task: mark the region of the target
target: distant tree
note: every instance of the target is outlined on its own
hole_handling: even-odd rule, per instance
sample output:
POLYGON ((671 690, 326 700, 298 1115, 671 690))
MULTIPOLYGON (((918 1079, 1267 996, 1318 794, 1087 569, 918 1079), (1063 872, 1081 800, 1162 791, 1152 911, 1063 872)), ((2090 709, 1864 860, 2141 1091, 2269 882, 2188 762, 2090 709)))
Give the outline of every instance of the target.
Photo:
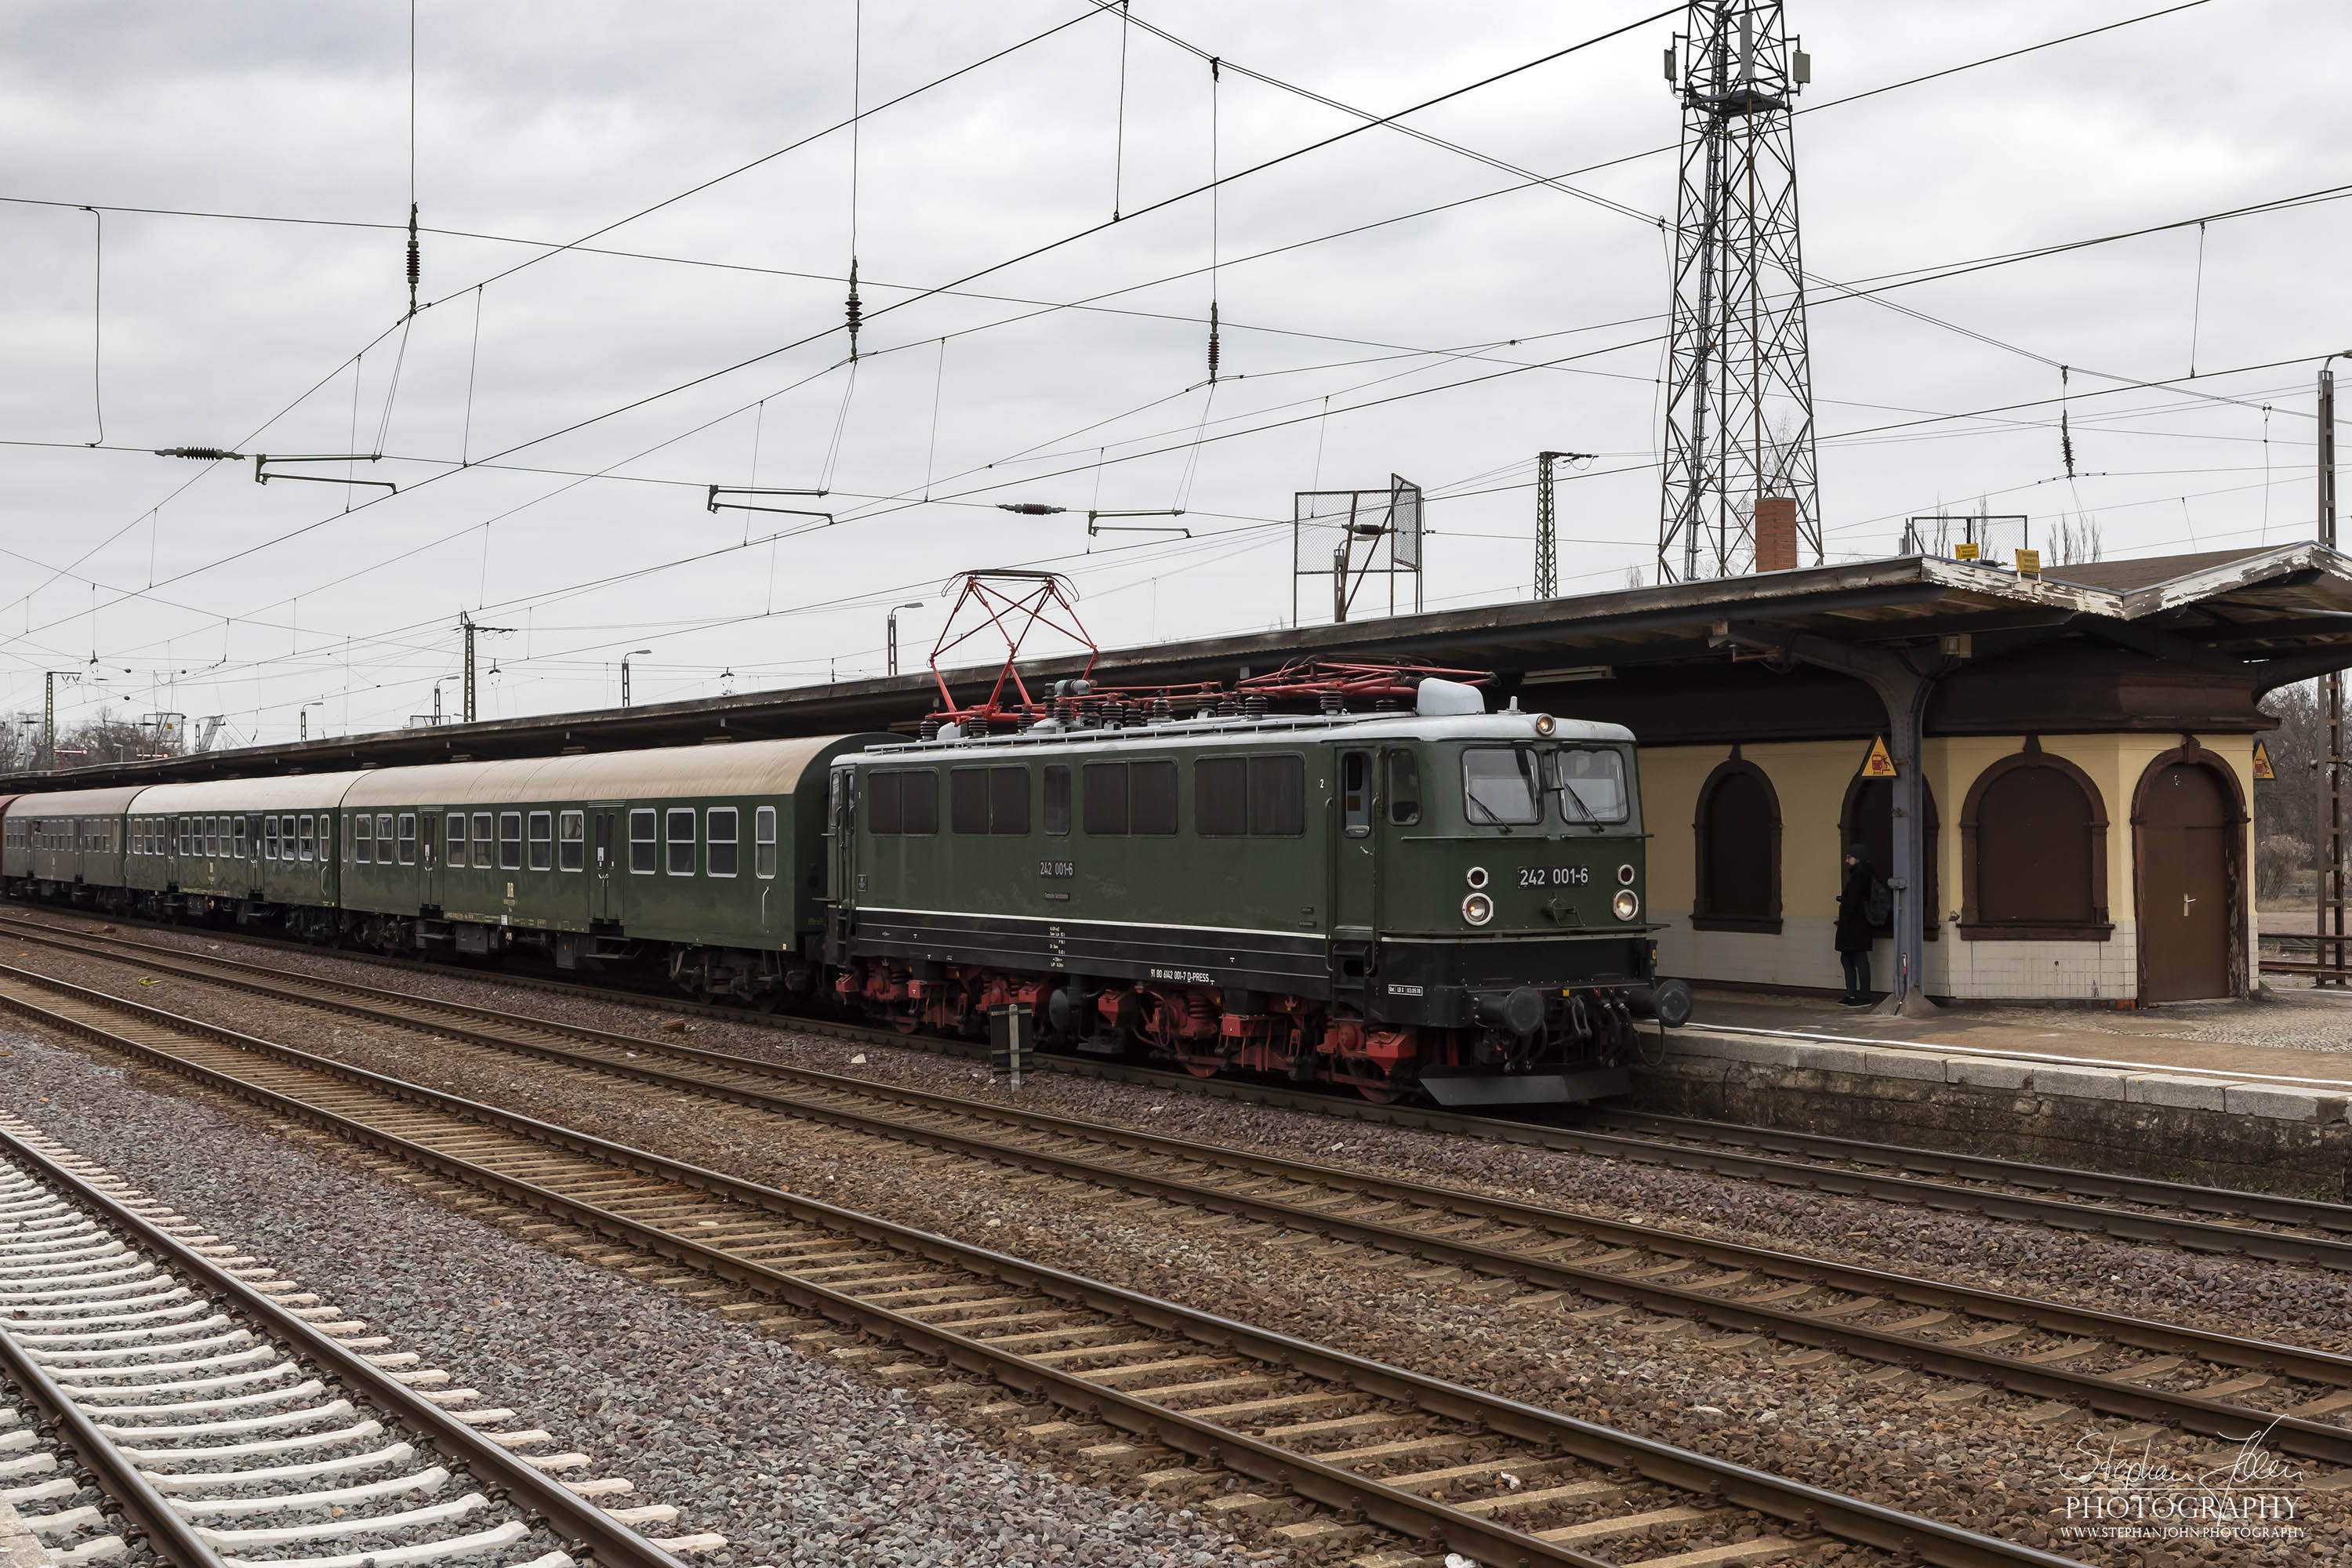
POLYGON ((2277 898, 2313 882, 2317 863, 2316 828, 2317 817, 2315 761, 2322 752, 2317 681, 2277 689, 2263 700, 2261 710, 2279 719, 2279 726, 2264 738, 2276 777, 2273 782, 2255 782, 2253 808, 2258 898, 2277 898))

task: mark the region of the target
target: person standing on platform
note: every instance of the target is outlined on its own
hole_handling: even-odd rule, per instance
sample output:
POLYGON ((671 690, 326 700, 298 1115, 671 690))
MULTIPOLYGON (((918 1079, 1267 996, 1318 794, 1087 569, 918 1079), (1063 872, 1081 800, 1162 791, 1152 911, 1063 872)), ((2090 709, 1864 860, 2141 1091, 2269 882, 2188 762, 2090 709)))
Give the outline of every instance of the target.
POLYGON ((1853 1008, 1871 1005, 1870 955, 1875 931, 1870 916, 1874 880, 1866 845, 1857 842, 1849 845, 1844 858, 1845 872, 1837 904, 1835 945, 1843 963, 1844 990, 1841 1005, 1853 1008))

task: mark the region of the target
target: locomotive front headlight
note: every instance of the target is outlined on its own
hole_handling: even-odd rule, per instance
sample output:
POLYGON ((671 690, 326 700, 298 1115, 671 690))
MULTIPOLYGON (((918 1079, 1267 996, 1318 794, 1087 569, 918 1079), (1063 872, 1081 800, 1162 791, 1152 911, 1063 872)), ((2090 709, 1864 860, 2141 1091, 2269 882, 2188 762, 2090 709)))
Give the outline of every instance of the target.
POLYGON ((1630 887, 1635 879, 1636 873, 1635 868, 1631 863, 1621 865, 1616 875, 1621 885, 1630 887))
POLYGON ((1482 926, 1489 922, 1494 916, 1495 907, 1492 899, 1486 894, 1473 892, 1463 900, 1461 908, 1463 918, 1473 926, 1482 926))
POLYGON ((1485 868, 1475 866, 1468 868, 1465 877, 1466 883, 1473 890, 1483 889, 1488 885, 1489 876, 1485 868))
POLYGON ((1640 901, 1638 895, 1630 889, 1622 889, 1614 896, 1612 905, 1614 915, 1622 921, 1632 921, 1639 914, 1640 901))
POLYGON ((1554 734, 1557 727, 1556 721, 1549 714, 1541 714, 1537 717, 1534 727, 1537 734, 1540 737, 1549 737, 1554 734))

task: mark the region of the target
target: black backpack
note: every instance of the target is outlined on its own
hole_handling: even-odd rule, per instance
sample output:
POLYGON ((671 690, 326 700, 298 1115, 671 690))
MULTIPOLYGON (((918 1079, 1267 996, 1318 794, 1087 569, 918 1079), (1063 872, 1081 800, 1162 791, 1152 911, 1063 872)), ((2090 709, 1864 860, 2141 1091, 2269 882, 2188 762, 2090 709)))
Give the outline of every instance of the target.
POLYGON ((1892 892, 1886 882, 1874 877, 1871 878, 1864 906, 1864 915, 1867 923, 1874 927, 1891 924, 1893 908, 1892 892))

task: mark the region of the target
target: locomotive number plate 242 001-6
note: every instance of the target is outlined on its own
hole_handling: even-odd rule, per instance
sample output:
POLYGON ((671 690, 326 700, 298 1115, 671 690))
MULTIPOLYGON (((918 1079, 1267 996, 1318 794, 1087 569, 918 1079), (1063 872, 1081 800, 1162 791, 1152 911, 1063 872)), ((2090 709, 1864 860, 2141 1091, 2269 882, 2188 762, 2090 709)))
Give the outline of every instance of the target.
POLYGON ((1517 871, 1518 886, 1524 889, 1589 885, 1591 874, 1589 868, 1580 867, 1522 868, 1517 871))
POLYGON ((1038 862, 1038 873, 1041 878, 1058 879, 1075 878, 1075 861, 1045 859, 1038 862))

